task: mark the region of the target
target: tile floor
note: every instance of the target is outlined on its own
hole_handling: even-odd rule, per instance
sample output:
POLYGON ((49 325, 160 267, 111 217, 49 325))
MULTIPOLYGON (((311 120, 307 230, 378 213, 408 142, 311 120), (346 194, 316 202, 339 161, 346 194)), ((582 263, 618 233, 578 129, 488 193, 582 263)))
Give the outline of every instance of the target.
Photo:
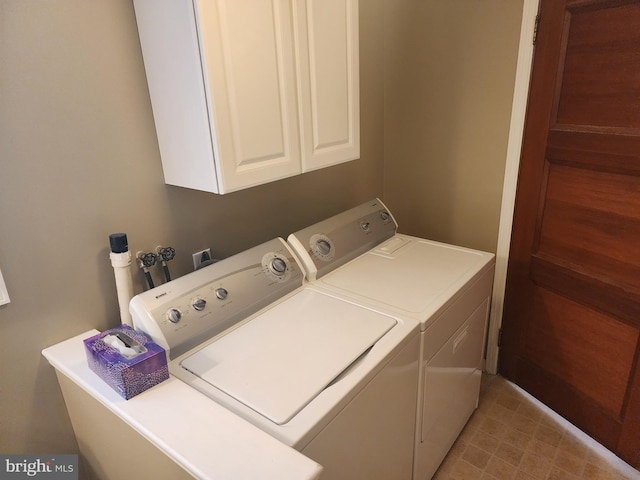
POLYGON ((436 474, 434 480, 636 480, 640 480, 640 472, 634 469, 516 386, 499 376, 483 375, 479 407, 473 415, 436 474))

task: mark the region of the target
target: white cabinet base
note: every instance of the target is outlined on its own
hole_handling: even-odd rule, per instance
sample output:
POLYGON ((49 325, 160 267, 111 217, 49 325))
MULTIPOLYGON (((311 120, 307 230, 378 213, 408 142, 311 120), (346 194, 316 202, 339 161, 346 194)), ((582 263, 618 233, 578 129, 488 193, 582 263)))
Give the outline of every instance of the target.
POLYGON ((193 477, 132 428, 111 412, 75 383, 60 372, 56 372, 78 444, 85 477, 89 479, 116 480, 135 477, 172 480, 189 479, 193 477))

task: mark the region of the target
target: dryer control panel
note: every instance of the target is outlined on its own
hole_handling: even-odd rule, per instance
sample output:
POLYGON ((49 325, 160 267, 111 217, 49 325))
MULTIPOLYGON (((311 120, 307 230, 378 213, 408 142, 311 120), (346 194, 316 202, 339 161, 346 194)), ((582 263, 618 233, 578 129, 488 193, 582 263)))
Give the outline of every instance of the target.
POLYGON ((290 235, 287 240, 303 263, 309 280, 315 280, 380 244, 395 235, 397 228, 397 224, 386 206, 377 198, 364 204, 358 206, 303 229, 290 235))
POLYGON ((257 311, 284 296, 303 284, 304 275, 293 254, 283 239, 277 238, 191 273, 138 295, 131 300, 130 307, 134 327, 150 335, 154 341, 165 348, 172 359, 240 322, 257 311))

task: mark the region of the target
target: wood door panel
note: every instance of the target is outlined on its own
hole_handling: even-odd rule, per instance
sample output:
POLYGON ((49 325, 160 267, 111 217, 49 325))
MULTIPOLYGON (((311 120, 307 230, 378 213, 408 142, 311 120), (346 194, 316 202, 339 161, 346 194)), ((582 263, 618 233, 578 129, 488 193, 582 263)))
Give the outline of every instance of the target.
POLYGON ((570 166, 551 164, 547 190, 547 199, 559 203, 564 203, 574 208, 581 208, 595 214, 614 214, 630 222, 640 222, 640 190, 638 186, 638 179, 625 175, 607 172, 603 172, 570 166))
POLYGON ((499 370, 636 467, 640 464, 640 0, 541 0, 540 23, 533 67, 517 191, 504 308, 503 331, 499 362, 499 370))
POLYGON ((567 15, 567 40, 560 98, 557 109, 556 122, 561 124, 636 127, 640 127, 640 111, 635 103, 640 96, 640 75, 637 70, 625 67, 633 64, 640 52, 640 12, 635 4, 618 7, 594 10, 582 7, 570 8, 567 15))
POLYGON ((548 134, 546 153, 546 158, 554 163, 586 168, 593 170, 640 176, 640 133, 629 129, 598 127, 572 126, 570 130, 562 130, 556 125, 548 134))
POLYGON ((640 191, 637 178, 615 173, 601 172, 552 163, 547 169, 546 194, 540 215, 537 241, 532 253, 531 278, 538 283, 561 292, 578 300, 582 303, 611 313, 632 324, 640 326, 640 286, 638 282, 640 275, 640 191), (574 284, 578 284, 581 288, 567 289, 574 284))
MULTIPOLYGON (((571 259, 575 264, 588 271, 593 268, 592 262, 600 260, 606 265, 612 264, 607 259, 627 264, 631 268, 637 268, 640 264, 640 221, 621 215, 603 212, 576 204, 559 201, 547 201, 541 226, 539 251, 563 258, 571 259)), ((612 279, 628 276, 628 271, 611 271, 610 275, 612 279)), ((633 284, 638 277, 631 276, 628 283, 633 284)))
POLYGON ((640 303, 640 286, 637 281, 640 276, 640 191, 637 187, 638 180, 623 176, 601 173, 593 174, 587 171, 570 168, 552 166, 549 170, 544 209, 540 222, 538 244, 535 253, 542 254, 549 258, 557 258, 575 266, 576 270, 621 287, 635 294, 640 303))
MULTIPOLYGON (((548 259, 539 254, 531 256, 529 278, 535 284, 571 298, 580 303, 610 314, 619 320, 640 329, 640 304, 637 296, 628 292, 623 288, 579 272, 573 265, 565 264, 559 259, 548 259)), ((521 315, 528 302, 523 302, 518 310, 514 310, 513 314, 521 315)))
POLYGON ((529 360, 546 370, 552 371, 561 379, 591 399, 611 415, 618 418, 621 414, 638 338, 638 330, 630 326, 611 319, 606 315, 569 300, 564 297, 542 288, 537 288, 534 294, 536 298, 533 311, 536 321, 528 324, 525 343, 526 354, 529 360))

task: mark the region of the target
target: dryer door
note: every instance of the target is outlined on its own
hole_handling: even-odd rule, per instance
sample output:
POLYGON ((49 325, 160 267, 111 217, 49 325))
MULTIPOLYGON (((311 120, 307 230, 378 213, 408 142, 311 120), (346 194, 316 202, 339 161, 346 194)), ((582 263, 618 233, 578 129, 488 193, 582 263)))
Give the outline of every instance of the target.
MULTIPOLYGON (((446 343, 428 362, 424 370, 421 433, 416 453, 416 478, 431 478, 477 406, 482 370, 482 359, 484 335, 489 303, 488 298, 476 308, 467 320, 449 339, 446 343)), ((430 335, 428 329, 423 335, 430 335)))

